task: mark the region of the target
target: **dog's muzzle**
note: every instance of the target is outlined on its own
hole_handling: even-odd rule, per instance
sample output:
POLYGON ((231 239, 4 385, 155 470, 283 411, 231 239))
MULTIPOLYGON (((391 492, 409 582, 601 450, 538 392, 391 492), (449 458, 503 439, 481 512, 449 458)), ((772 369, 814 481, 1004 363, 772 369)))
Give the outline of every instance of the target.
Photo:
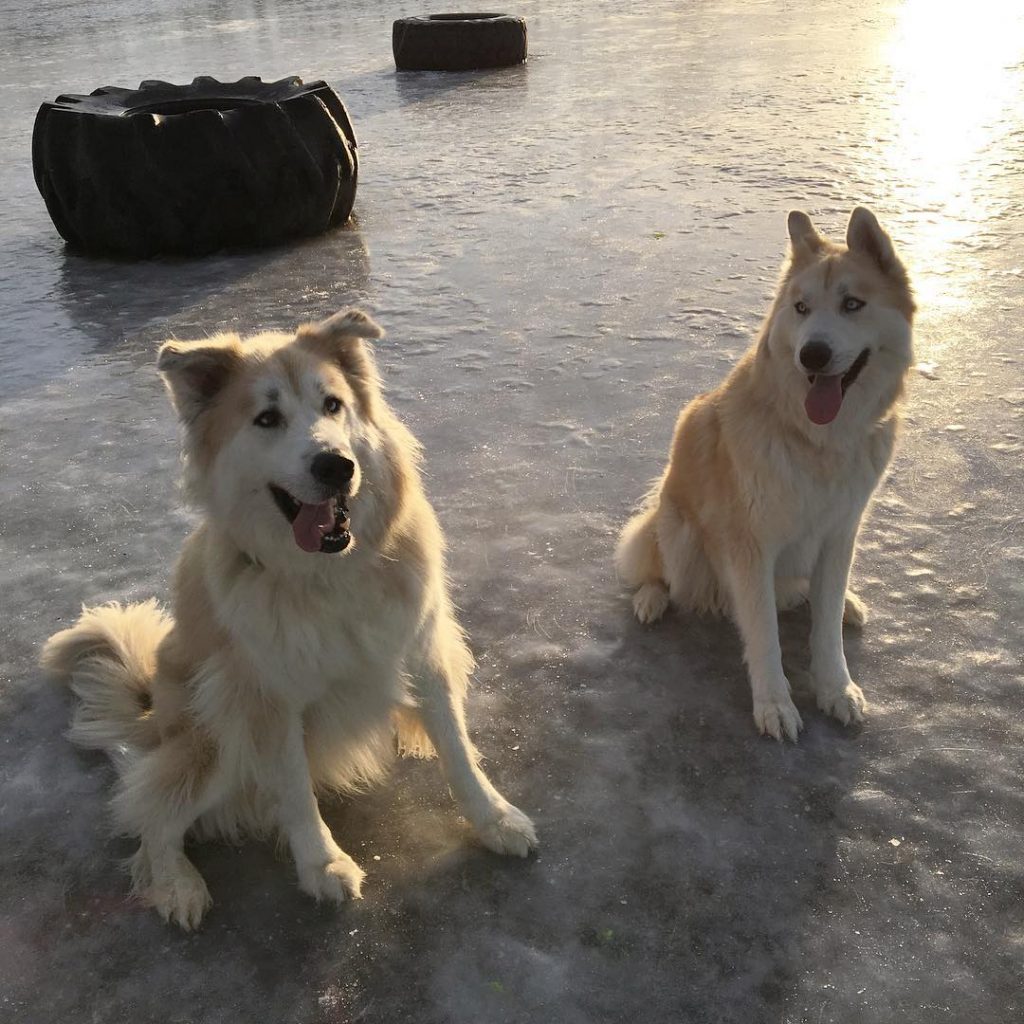
MULTIPOLYGON (((282 488, 271 483, 269 490, 276 505, 291 525, 296 543, 304 552, 313 553, 337 554, 348 547, 352 539, 346 496, 340 492, 319 503, 307 503, 301 501, 282 488)), ((345 482, 351 479, 351 468, 345 482)), ((351 460, 343 460, 351 466, 351 460)))

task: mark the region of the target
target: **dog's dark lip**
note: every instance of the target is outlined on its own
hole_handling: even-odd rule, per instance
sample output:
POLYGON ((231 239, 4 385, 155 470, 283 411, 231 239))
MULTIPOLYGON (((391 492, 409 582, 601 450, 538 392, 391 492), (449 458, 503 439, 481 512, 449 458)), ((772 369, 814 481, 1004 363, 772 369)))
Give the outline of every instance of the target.
POLYGON ((269 484, 269 489, 275 502, 282 513, 290 523, 294 521, 302 504, 285 490, 273 484, 269 484))
POLYGON ((340 529, 329 534, 325 534, 321 542, 320 553, 332 554, 341 552, 347 548, 351 542, 352 538, 351 532, 346 529, 340 529))
MULTIPOLYGON (((841 378, 841 385, 843 396, 849 387, 853 384, 866 365, 871 351, 866 347, 858 356, 854 362, 841 378)), ((813 384, 817 375, 808 375, 808 380, 813 384)))
MULTIPOLYGON (((329 554, 341 552, 351 544, 352 536, 349 527, 349 514, 344 495, 339 494, 335 498, 336 502, 335 523, 334 528, 322 537, 320 552, 329 554)), ((268 484, 269 490, 277 506, 289 523, 294 522, 300 510, 302 503, 285 490, 274 484, 268 484)))

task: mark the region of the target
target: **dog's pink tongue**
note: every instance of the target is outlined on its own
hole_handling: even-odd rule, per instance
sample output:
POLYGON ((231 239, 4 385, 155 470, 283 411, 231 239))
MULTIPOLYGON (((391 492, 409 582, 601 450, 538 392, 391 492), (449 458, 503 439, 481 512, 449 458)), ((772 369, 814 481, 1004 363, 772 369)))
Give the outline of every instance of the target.
POLYGON ((333 501, 329 500, 318 504, 301 503, 299 511, 292 523, 294 537, 299 547, 304 551, 311 553, 320 551, 322 536, 334 527, 333 501))
POLYGON ((805 400, 805 408, 808 416, 813 423, 823 425, 831 422, 837 416, 843 399, 841 375, 825 375, 817 374, 805 400))

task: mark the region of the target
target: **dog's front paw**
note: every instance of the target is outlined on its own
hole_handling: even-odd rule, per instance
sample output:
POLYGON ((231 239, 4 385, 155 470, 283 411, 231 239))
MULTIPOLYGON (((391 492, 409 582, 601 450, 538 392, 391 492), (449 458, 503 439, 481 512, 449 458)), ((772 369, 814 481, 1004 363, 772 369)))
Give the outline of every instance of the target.
POLYGON ((819 688, 817 702, 820 709, 846 725, 862 722, 868 705, 861 689, 857 684, 850 681, 834 687, 819 688))
POLYGON ((201 875, 186 857, 181 856, 173 871, 167 871, 137 893, 143 901, 153 906, 166 921, 175 923, 187 932, 198 927, 212 902, 208 889, 201 875))
POLYGON ((641 586, 633 596, 633 606, 637 619, 644 624, 652 623, 661 618, 669 603, 669 595, 665 586, 660 583, 646 583, 641 586))
POLYGON ((348 855, 339 851, 339 856, 325 864, 298 866, 299 887, 318 901, 328 900, 338 903, 344 902, 349 899, 362 899, 361 888, 365 873, 348 855))
POLYGON ((771 736, 781 742, 784 737, 793 742, 797 741, 799 732, 803 727, 802 719, 797 709, 788 695, 760 700, 755 698, 753 713, 755 722, 761 734, 771 736))
POLYGON ((522 811, 510 804, 506 804, 499 812, 499 817, 477 829, 481 842, 489 849, 499 854, 524 857, 537 848, 538 842, 533 823, 522 811))

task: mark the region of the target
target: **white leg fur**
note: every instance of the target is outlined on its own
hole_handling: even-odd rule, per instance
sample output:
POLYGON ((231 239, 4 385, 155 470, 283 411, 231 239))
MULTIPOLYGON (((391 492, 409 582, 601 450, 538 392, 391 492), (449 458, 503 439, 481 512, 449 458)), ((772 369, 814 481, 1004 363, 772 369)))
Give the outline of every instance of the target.
POLYGON ((301 715, 291 714, 276 770, 267 776, 274 779, 278 824, 287 840, 297 869, 300 888, 318 900, 325 899, 341 902, 349 898, 361 898, 361 889, 364 873, 348 854, 339 848, 320 814, 311 779, 304 745, 301 715))
POLYGON ((806 602, 809 596, 809 582, 806 578, 792 577, 777 577, 775 581, 775 592, 777 611, 787 611, 798 607, 806 602))
POLYGON ((131 862, 131 869, 134 893, 158 911, 165 921, 171 921, 187 931, 197 928, 212 901, 203 878, 181 848, 184 833, 177 834, 177 830, 160 835, 152 835, 143 841, 131 862))
POLYGON ((794 742, 804 724, 790 696, 790 688, 782 667, 772 566, 759 557, 735 558, 727 564, 725 573, 735 622, 742 636, 753 696, 753 715, 759 731, 781 741, 785 737, 794 742))
POLYGON ((157 910, 163 918, 189 931, 198 926, 211 901, 205 882, 183 851, 185 835, 197 819, 225 797, 226 779, 222 768, 216 767, 207 777, 179 770, 179 765, 188 757, 188 746, 182 741, 168 740, 161 746, 132 763, 126 770, 113 803, 115 814, 124 830, 140 836, 140 846, 131 863, 134 894, 157 910))
POLYGON ((661 618, 669 604, 669 593, 667 587, 661 582, 655 583, 645 583, 636 591, 633 597, 633 606, 637 619, 644 624, 652 623, 661 618))
POLYGON ((861 721, 867 706, 862 691, 851 679, 845 658, 842 635, 842 621, 848 603, 847 584, 856 536, 856 523, 826 537, 813 572, 810 587, 812 620, 811 643, 811 675, 819 707, 845 724, 861 721))
POLYGON ((536 832, 530 819, 498 793, 479 766, 478 757, 469 739, 465 724, 461 688, 452 684, 442 671, 425 662, 414 673, 413 679, 418 701, 417 712, 439 758, 441 768, 457 806, 476 831, 482 843, 494 852, 525 857, 537 846, 536 832))
POLYGON ((854 592, 848 589, 845 595, 843 617, 843 622, 857 629, 862 629, 867 622, 869 615, 868 608, 864 601, 854 592))

